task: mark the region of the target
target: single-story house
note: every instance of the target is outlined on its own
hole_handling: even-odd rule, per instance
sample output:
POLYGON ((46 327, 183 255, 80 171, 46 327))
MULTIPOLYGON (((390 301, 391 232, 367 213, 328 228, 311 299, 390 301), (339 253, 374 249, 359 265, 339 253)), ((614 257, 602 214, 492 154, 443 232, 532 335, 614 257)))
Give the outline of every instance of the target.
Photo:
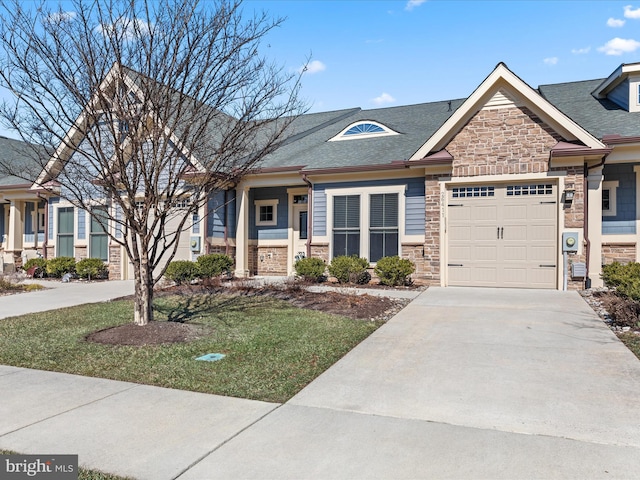
MULTIPOLYGON (((435 285, 539 288, 558 289, 600 285, 601 265, 615 261, 638 261, 640 230, 640 63, 623 64, 607 78, 531 87, 501 63, 465 99, 365 110, 358 108, 302 115, 293 122, 288 142, 264 159, 258 172, 248 175, 230 189, 212 194, 183 241, 176 258, 193 259, 204 253, 221 252, 234 256, 237 276, 292 274, 296 259, 310 255, 329 261, 340 254, 364 256, 373 264, 383 256, 398 255, 416 264, 414 278, 435 285)), ((76 211, 59 198, 45 196, 23 182, 0 177, 0 250, 5 264, 17 263, 39 251, 46 256, 99 257, 109 263, 111 278, 129 278, 132 272, 120 247, 114 247, 84 211, 76 211)))

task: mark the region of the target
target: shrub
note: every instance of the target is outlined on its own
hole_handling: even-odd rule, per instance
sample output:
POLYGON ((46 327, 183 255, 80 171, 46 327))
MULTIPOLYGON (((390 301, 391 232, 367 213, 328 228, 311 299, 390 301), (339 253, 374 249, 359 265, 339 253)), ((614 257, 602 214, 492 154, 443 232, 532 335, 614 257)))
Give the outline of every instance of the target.
POLYGON ((410 284, 410 280, 409 276, 415 271, 415 265, 410 261, 406 259, 402 259, 397 256, 392 256, 379 259, 374 270, 375 274, 379 277, 381 284, 392 286, 400 286, 410 284))
POLYGON ((617 291, 623 295, 640 302, 640 264, 633 262, 625 265, 616 262, 602 267, 602 277, 606 285, 610 287, 615 287, 617 291))
POLYGON ((294 266, 297 275, 308 281, 318 282, 323 278, 326 268, 325 262, 319 258, 310 257, 308 258, 303 258, 297 261, 294 266))
POLYGON ((62 277, 65 273, 75 273, 75 269, 76 263, 74 258, 70 257, 55 257, 47 261, 46 267, 47 275, 58 278, 62 277))
POLYGON ((95 279, 108 277, 108 271, 107 267, 104 262, 100 259, 96 258, 85 258, 76 263, 76 271, 80 278, 95 279))
POLYGON ((37 257, 28 260, 22 267, 25 272, 34 267, 37 267, 33 275, 34 277, 39 276, 43 276, 46 272, 47 260, 43 258, 37 257))
POLYGON ((199 277, 205 279, 217 277, 224 273, 229 273, 233 264, 233 259, 226 255, 222 254, 209 254, 198 257, 196 266, 199 270, 199 277))
POLYGON ((360 258, 354 255, 352 256, 339 256, 334 258, 328 267, 330 275, 334 276, 337 279, 339 283, 347 283, 362 284, 366 283, 370 280, 370 276, 367 270, 369 263, 366 258, 360 258))
POLYGON ((197 264, 194 262, 183 260, 171 261, 165 272, 165 277, 179 285, 185 283, 189 283, 193 280, 199 278, 200 272, 197 264))

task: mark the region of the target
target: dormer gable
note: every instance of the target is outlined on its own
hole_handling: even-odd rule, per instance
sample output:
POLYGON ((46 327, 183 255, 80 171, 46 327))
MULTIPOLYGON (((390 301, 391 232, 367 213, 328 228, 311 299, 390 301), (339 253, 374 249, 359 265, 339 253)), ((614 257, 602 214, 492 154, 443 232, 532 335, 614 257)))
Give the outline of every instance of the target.
POLYGON ((593 95, 599 99, 607 99, 615 103, 624 109, 629 112, 640 112, 640 63, 634 63, 630 64, 622 64, 604 81, 593 91, 593 95))

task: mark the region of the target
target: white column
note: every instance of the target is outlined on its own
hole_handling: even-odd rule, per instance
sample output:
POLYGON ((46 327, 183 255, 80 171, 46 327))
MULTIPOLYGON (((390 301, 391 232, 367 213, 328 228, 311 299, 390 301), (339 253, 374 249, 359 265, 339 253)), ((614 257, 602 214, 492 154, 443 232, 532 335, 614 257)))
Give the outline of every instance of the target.
POLYGON ((603 286, 603 282, 600 276, 602 263, 602 178, 602 167, 590 171, 587 178, 588 192, 588 235, 590 242, 589 267, 589 275, 592 287, 599 287, 603 286))
POLYGON ((24 229, 22 212, 24 205, 23 201, 12 200, 10 204, 9 223, 7 230, 8 235, 6 251, 18 251, 22 250, 23 240, 23 233, 24 229))
POLYGON ((640 262, 640 241, 639 243, 640 235, 640 166, 634 166, 634 171, 636 175, 635 179, 636 181, 636 219, 635 223, 636 253, 636 262, 640 262))
POLYGON ((249 230, 249 188, 241 183, 236 190, 236 217, 237 221, 236 240, 236 267, 235 276, 243 278, 249 276, 248 248, 249 246, 248 238, 249 230))

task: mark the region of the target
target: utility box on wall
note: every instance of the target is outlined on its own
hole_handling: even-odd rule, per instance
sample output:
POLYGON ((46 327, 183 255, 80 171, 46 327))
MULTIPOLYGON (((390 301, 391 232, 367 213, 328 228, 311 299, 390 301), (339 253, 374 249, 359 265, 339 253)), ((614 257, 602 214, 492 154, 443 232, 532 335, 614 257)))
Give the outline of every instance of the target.
POLYGON ((578 251, 578 244, 579 234, 576 232, 564 232, 562 235, 562 251, 565 252, 574 253, 578 251))
POLYGON ((191 237, 190 242, 190 247, 191 251, 195 253, 199 253, 201 249, 201 241, 200 237, 191 237))

